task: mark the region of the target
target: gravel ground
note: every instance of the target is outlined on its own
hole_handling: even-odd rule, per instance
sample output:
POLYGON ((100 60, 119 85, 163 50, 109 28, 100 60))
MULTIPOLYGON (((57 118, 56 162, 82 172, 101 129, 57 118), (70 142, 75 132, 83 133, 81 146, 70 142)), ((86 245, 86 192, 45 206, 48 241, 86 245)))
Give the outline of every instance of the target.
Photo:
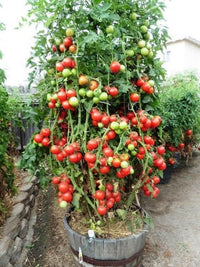
MULTIPOLYGON (((193 158, 189 162, 189 166, 181 166, 181 163, 173 172, 170 182, 167 184, 159 184, 160 193, 157 199, 152 199, 145 197, 142 199, 141 203, 152 217, 154 226, 150 231, 148 235, 143 258, 143 267, 200 267, 200 210, 199 206, 200 200, 200 152, 198 151, 193 154, 193 158)), ((65 211, 57 208, 54 197, 51 190, 44 195, 40 194, 38 203, 38 216, 34 231, 35 233, 30 247, 32 247, 29 252, 24 266, 29 267, 73 267, 77 266, 72 256, 68 243, 63 223, 63 219, 65 211)))

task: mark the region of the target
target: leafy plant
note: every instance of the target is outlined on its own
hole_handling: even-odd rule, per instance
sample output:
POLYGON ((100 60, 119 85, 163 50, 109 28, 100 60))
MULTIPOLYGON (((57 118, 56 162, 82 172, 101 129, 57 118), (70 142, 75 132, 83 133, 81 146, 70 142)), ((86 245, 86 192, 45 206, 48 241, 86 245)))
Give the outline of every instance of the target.
POLYGON ((160 96, 161 105, 160 106, 161 109, 160 114, 162 117, 163 121, 164 139, 167 144, 169 151, 169 157, 173 156, 174 152, 179 151, 181 155, 187 159, 192 155, 192 148, 198 145, 199 141, 200 123, 199 106, 200 108, 200 89, 199 80, 197 76, 193 73, 186 73, 182 74, 178 74, 171 78, 167 82, 163 87, 160 96))
POLYGON ((38 92, 37 96, 43 108, 40 119, 45 118, 41 131, 34 135, 30 144, 23 155, 22 164, 34 173, 40 169, 42 163, 45 167, 41 170, 46 170, 53 174, 52 183, 58 185, 60 207, 66 207, 67 203, 71 203, 77 210, 81 210, 88 220, 92 220, 96 224, 100 220, 101 224, 109 218, 111 213, 120 220, 126 220, 133 202, 138 200, 137 196, 141 189, 149 196, 156 198, 160 190, 156 186, 166 165, 163 156, 165 149, 161 144, 162 138, 161 118, 154 113, 158 100, 159 84, 164 77, 164 70, 156 53, 164 47, 167 36, 166 29, 157 25, 162 17, 163 3, 159 1, 110 1, 83 1, 76 1, 76 7, 70 1, 54 2, 49 3, 42 1, 27 1, 32 7, 29 12, 29 16, 34 21, 42 23, 43 30, 38 33, 36 45, 33 55, 28 62, 35 69, 31 74, 32 79, 45 70, 46 74, 37 86, 38 92))

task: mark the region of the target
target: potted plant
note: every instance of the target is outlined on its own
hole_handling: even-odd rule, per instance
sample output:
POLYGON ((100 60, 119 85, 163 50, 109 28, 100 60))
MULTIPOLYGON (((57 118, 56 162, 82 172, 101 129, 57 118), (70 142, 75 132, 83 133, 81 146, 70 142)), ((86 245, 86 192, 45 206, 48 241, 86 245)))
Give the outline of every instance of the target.
POLYGON ((40 81, 40 85, 47 93, 47 103, 49 110, 41 130, 33 136, 33 140, 25 152, 23 163, 28 162, 41 166, 41 162, 45 157, 45 169, 49 170, 53 176, 51 180, 58 190, 58 202, 60 207, 65 208, 70 207, 65 222, 66 228, 72 249, 80 263, 107 266, 132 264, 131 266, 139 265, 143 248, 145 243, 147 214, 143 212, 139 204, 139 195, 142 190, 146 196, 156 198, 159 193, 157 185, 166 166, 164 158, 165 149, 162 143, 162 118, 154 113, 159 89, 159 83, 164 77, 164 72, 157 54, 164 46, 167 36, 166 29, 156 26, 162 16, 163 3, 158 1, 126 1, 121 2, 111 1, 77 1, 76 7, 67 2, 61 13, 56 12, 58 21, 65 19, 65 28, 57 31, 52 30, 60 26, 50 19, 48 26, 51 30, 50 42, 47 42, 48 53, 39 59, 45 61, 47 71, 44 79, 40 81), (34 158, 36 162, 30 158, 33 153, 39 156, 34 158))

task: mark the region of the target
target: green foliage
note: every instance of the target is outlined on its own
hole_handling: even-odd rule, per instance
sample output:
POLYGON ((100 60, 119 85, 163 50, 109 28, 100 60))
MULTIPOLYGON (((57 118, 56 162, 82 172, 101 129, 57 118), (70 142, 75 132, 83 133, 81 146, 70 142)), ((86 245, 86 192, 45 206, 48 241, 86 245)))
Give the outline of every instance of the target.
POLYGON ((163 129, 165 133, 164 136, 165 141, 173 146, 178 147, 180 142, 182 142, 188 145, 189 144, 192 146, 196 144, 197 145, 199 141, 200 125, 200 86, 198 77, 193 73, 186 73, 182 74, 178 74, 173 77, 166 82, 163 87, 160 96, 161 105, 160 106, 160 114, 162 118, 163 129), (192 136, 188 139, 186 134, 185 134, 188 129, 192 129, 192 136))

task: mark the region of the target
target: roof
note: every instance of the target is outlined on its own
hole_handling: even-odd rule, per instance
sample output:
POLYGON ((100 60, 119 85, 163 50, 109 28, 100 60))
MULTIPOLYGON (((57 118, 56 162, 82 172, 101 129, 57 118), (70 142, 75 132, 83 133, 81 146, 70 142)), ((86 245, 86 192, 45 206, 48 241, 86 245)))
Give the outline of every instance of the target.
POLYGON ((170 41, 166 44, 171 44, 179 42, 183 42, 184 41, 189 42, 195 45, 200 47, 200 41, 194 38, 190 37, 183 37, 185 38, 175 39, 170 41))

